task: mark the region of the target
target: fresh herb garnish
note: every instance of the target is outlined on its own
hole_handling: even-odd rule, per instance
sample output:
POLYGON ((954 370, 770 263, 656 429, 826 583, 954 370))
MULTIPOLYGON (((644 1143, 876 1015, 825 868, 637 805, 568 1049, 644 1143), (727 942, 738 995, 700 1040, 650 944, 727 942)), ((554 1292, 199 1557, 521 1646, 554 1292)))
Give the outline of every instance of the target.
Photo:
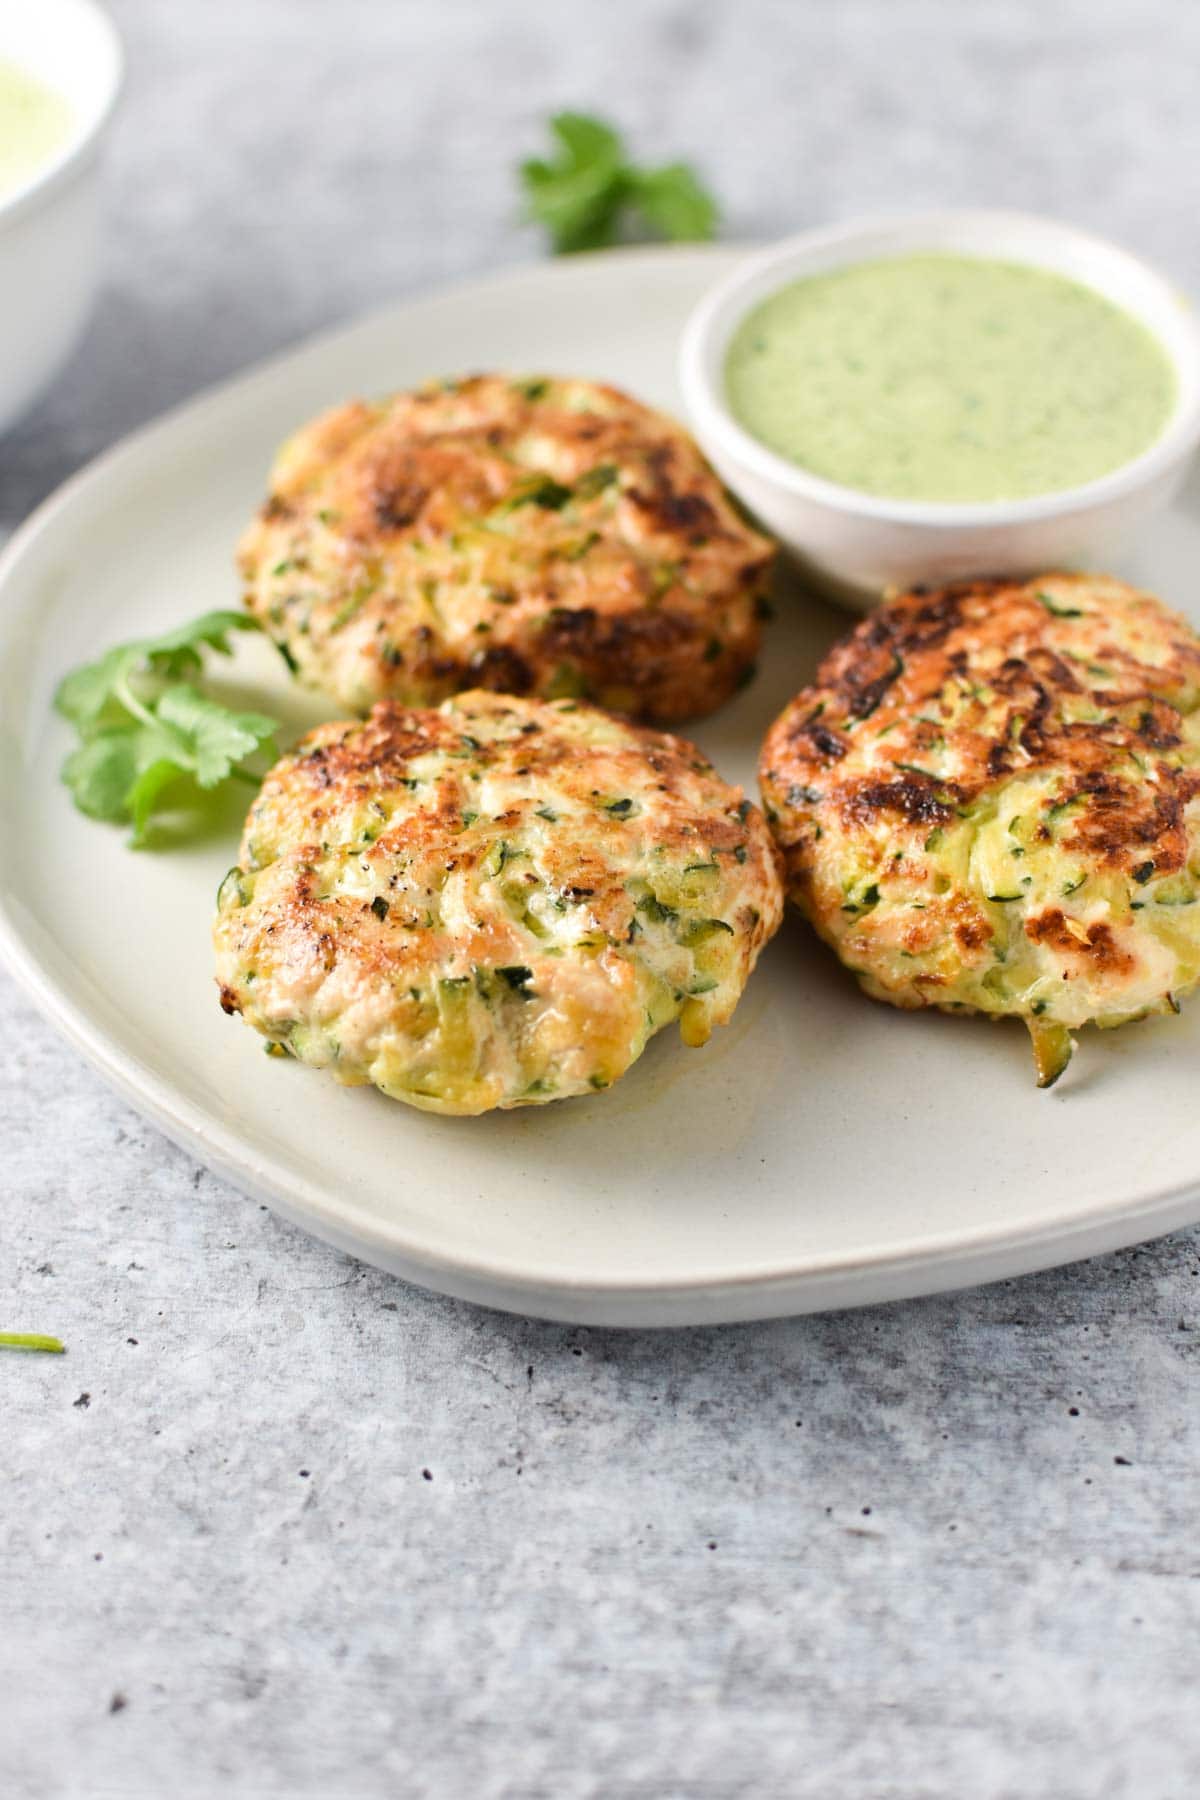
POLYGON ((202 671, 205 648, 229 656, 231 632, 259 629, 247 614, 217 610, 161 636, 117 646, 96 661, 77 668, 62 681, 54 697, 57 710, 76 727, 81 742, 63 763, 62 776, 79 810, 93 818, 132 825, 132 844, 139 848, 167 789, 184 780, 194 788, 210 791, 232 776, 257 786, 262 775, 244 766, 243 759, 261 750, 274 757, 276 720, 260 713, 234 711, 207 696, 193 683, 202 671))
POLYGON ((63 1354, 66 1348, 57 1337, 35 1333, 0 1332, 0 1347, 57 1354, 63 1354))
POLYGON ((546 227, 556 254, 600 248, 613 244, 632 217, 648 233, 674 241, 706 240, 713 237, 718 214, 714 199, 688 165, 679 161, 656 168, 639 167, 628 159, 621 136, 604 120, 573 112, 561 112, 548 121, 555 141, 553 158, 524 160, 518 171, 530 218, 546 227))

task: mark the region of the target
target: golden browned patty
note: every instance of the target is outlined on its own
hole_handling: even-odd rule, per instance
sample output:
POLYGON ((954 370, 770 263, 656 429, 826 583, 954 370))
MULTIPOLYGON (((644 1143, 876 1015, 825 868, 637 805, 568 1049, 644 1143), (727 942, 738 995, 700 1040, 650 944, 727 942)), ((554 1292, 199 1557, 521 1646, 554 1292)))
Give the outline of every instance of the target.
POLYGON ((676 424, 613 388, 581 380, 478 376, 439 382, 376 404, 355 402, 314 421, 283 446, 272 473, 269 498, 239 544, 247 604, 304 680, 361 713, 382 697, 427 705, 471 686, 546 697, 585 697, 614 710, 664 722, 705 714, 725 702, 754 667, 772 555, 770 544, 742 521, 690 437, 676 424))
POLYGON ((759 768, 769 821, 784 853, 789 893, 872 996, 902 1007, 930 1006, 1021 1017, 1030 1028, 1043 1084, 1060 1072, 1071 1054, 1070 1032, 1090 1021, 1105 1027, 1173 1008, 1200 976, 1200 642, 1187 624, 1150 595, 1100 576, 1052 574, 1029 582, 980 582, 906 594, 876 613, 829 653, 811 686, 798 695, 768 733, 759 768))
POLYGON ((636 728, 579 703, 526 701, 475 691, 427 712, 382 702, 365 722, 329 724, 312 733, 270 773, 247 819, 240 860, 219 891, 215 938, 222 1004, 302 1060, 430 1111, 465 1114, 550 1100, 608 1087, 639 1056, 650 1035, 677 1018, 686 1043, 697 1045, 730 1017, 763 945, 779 925, 783 902, 775 849, 762 816, 686 741, 636 728))

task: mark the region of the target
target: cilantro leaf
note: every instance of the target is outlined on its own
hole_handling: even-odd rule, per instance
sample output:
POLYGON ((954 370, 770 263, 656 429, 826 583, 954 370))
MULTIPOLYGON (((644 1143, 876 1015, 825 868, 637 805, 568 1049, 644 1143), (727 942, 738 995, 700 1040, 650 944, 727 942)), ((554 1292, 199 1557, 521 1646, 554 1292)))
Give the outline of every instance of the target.
POLYGON ((233 775, 256 784, 261 777, 242 761, 260 752, 274 759, 276 721, 261 713, 232 711, 201 691, 190 678, 202 674, 204 650, 230 655, 232 632, 258 629, 254 621, 241 613, 216 610, 160 636, 121 645, 65 677, 54 698, 58 711, 74 725, 82 741, 64 762, 62 777, 79 809, 92 818, 132 824, 132 844, 143 845, 155 813, 167 789, 180 781, 208 791, 233 775))
POLYGON ((519 179, 524 190, 528 216, 545 227, 558 254, 603 247, 615 243, 632 214, 651 232, 677 241, 712 237, 718 215, 715 202, 688 165, 678 162, 655 169, 641 169, 628 160, 620 135, 605 121, 580 113, 564 112, 551 117, 550 130, 556 142, 553 158, 531 158, 520 164, 519 179))
POLYGON ((236 713, 209 699, 193 686, 182 683, 165 691, 157 709, 157 718, 173 729, 184 743, 198 784, 203 788, 211 788, 227 777, 241 759, 263 746, 274 750, 273 739, 278 722, 268 716, 252 712, 236 713))
POLYGON ((556 251, 564 252, 601 247, 612 242, 623 193, 624 150, 618 134, 601 121, 566 111, 551 118, 550 129, 558 144, 554 160, 531 159, 523 163, 520 171, 531 215, 549 231, 556 251))
POLYGON ((71 791, 77 808, 92 818, 109 821, 120 821, 127 816, 126 797, 137 776, 135 734, 119 729, 102 733, 71 753, 63 764, 62 779, 71 791))
MULTIPOLYGON (((226 656, 233 654, 229 635, 234 632, 252 632, 260 629, 250 614, 230 609, 217 609, 209 612, 149 642, 145 647, 152 656, 170 656, 178 652, 197 652, 206 647, 226 656)), ((171 673, 179 672, 173 667, 171 673)))
POLYGON ((149 825, 156 805, 165 789, 186 771, 182 764, 164 756, 149 762, 140 772, 125 797, 125 809, 132 824, 131 843, 133 847, 145 847, 149 825))
POLYGON ((631 172, 633 202, 648 224, 671 241, 707 240, 713 238, 718 216, 715 201, 687 164, 676 162, 654 170, 631 172))
POLYGON ((113 709, 120 714, 119 688, 137 668, 165 679, 176 680, 199 673, 202 666, 201 649, 207 647, 225 655, 231 654, 230 633, 259 629, 250 615, 228 610, 210 612, 155 639, 139 640, 113 648, 93 663, 83 665, 66 676, 55 693, 56 710, 84 731, 111 721, 113 709))
POLYGON ((551 118, 551 128, 566 153, 579 166, 610 160, 620 162, 624 154, 622 139, 611 125, 593 116, 565 110, 551 118))
POLYGON ((137 662, 136 646, 123 646, 109 652, 94 663, 81 666, 66 676, 57 689, 54 702, 57 710, 82 731, 98 728, 104 723, 116 684, 137 662))

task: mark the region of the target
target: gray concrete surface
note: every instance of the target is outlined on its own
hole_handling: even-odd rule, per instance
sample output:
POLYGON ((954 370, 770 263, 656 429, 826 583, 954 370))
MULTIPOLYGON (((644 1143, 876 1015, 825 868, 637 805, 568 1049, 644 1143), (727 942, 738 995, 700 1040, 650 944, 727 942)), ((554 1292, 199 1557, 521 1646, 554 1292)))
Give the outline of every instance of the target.
MULTIPOLYGON (((0 1358, 0 1796, 374 1800, 383 1796, 813 1796, 823 1800, 1189 1800, 1200 1788, 1200 1424, 1197 1420, 1200 1242, 1197 1234, 984 1292, 837 1317, 669 1336, 570 1330, 487 1314, 407 1288, 317 1246, 205 1173, 119 1104, 0 979, 7 1051, 0 1094, 1 1323, 61 1332, 65 1359, 0 1358)), ((0 523, 8 527, 76 465, 163 406, 302 333, 407 292, 541 253, 514 219, 510 167, 558 103, 611 109, 649 152, 698 157, 725 198, 729 235, 760 235, 875 206, 976 199, 1067 213, 1154 254, 1200 292, 1200 11, 1180 5, 851 0, 829 5, 608 0, 604 7, 364 0, 118 0, 132 67, 112 164, 112 226, 106 293, 87 341, 55 395, 0 450, 0 523)))

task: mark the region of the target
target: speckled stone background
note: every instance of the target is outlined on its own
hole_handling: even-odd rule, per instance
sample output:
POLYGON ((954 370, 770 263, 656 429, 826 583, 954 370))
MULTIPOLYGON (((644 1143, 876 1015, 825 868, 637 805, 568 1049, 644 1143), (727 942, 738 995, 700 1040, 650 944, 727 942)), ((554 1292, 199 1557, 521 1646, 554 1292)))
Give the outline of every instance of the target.
MULTIPOLYGON (((819 1800, 1190 1800, 1200 1789, 1199 1236, 1189 1233, 1124 1255, 972 1294, 835 1317, 672 1335, 577 1331, 488 1314, 410 1289, 318 1246, 203 1172, 114 1100, 0 977, 5 1036, 0 1139, 3 1324, 61 1332, 66 1358, 0 1357, 0 1796, 369 1800, 387 1796, 812 1796, 819 1800)), ((91 332, 58 390, 0 450, 0 523, 8 528, 75 466, 162 407, 304 333, 400 295, 542 253, 515 218, 509 167, 559 103, 611 109, 649 153, 696 156, 725 199, 729 235, 764 235, 878 206, 981 200, 1065 213, 1153 254, 1200 292, 1200 9, 1166 0, 1023 2, 607 0, 603 6, 444 0, 118 0, 131 74, 111 160, 111 232, 105 292, 91 332)))

